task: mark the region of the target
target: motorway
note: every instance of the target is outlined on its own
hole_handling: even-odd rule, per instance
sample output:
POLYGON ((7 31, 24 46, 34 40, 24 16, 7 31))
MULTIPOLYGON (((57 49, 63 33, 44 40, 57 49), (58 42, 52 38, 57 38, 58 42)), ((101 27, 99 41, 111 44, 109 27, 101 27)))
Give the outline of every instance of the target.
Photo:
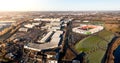
MULTIPOLYGON (((71 63, 72 59, 71 60, 69 60, 66 58, 66 61, 65 60, 64 61, 62 60, 64 58, 65 59, 64 57, 66 56, 66 54, 71 55, 70 52, 72 52, 74 56, 77 57, 78 54, 77 53, 76 51, 72 48, 71 44, 74 44, 72 42, 74 39, 72 39, 73 38, 73 35, 72 35, 72 21, 71 21, 67 24, 66 33, 65 33, 66 35, 65 35, 65 40, 64 40, 63 48, 62 48, 62 52, 60 52, 60 56, 59 56, 60 58, 59 59, 58 62, 67 62, 70 61, 71 63)), ((72 57, 69 57, 69 58, 72 58, 72 57)), ((68 56, 67 56, 68 57, 68 56)))
POLYGON ((6 33, 4 35, 0 36, 0 41, 3 42, 6 40, 15 33, 18 29, 15 29, 18 27, 13 26, 15 27, 11 27, 13 28, 11 29, 6 33), (14 30, 16 30, 12 33, 11 33, 13 29, 14 30))
POLYGON ((15 26, 12 26, 12 29, 8 31, 8 32, 1 36, 0 37, 0 42, 4 42, 10 37, 18 30, 22 23, 23 24, 25 22, 21 22, 15 26), (14 31, 13 32, 13 30, 14 30, 14 31))

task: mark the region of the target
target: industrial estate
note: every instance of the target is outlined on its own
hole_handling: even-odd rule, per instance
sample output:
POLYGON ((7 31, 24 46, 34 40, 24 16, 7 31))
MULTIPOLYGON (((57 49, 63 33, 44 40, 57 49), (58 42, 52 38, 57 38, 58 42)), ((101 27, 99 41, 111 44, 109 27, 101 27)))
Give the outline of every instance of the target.
POLYGON ((5 12, 1 12, 0 15, 0 63, 119 63, 120 57, 119 47, 120 43, 119 37, 120 33, 120 12, 118 11, 111 11, 99 12, 101 11, 95 12, 97 11, 89 12, 90 11, 82 12, 71 12, 73 11, 65 12, 61 11, 57 12, 38 12, 34 12, 30 11, 32 12, 9 12, 6 14, 5 12))

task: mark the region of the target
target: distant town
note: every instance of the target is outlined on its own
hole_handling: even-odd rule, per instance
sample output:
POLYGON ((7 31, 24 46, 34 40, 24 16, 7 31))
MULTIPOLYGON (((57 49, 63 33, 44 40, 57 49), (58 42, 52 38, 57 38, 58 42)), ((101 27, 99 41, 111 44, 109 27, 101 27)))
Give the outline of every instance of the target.
POLYGON ((120 12, 118 11, 44 11, 38 12, 40 11, 30 11, 28 12, 0 12, 0 63, 119 63, 120 57, 120 51, 119 53, 120 47, 120 12))

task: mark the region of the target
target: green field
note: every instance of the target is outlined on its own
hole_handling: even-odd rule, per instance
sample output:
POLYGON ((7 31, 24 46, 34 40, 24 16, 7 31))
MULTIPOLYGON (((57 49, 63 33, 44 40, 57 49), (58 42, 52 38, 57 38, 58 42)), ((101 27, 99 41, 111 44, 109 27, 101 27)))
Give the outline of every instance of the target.
POLYGON ((88 63, 101 63, 101 61, 106 51, 108 43, 109 43, 114 36, 112 33, 105 30, 102 31, 97 34, 97 36, 90 36, 86 38, 85 38, 79 42, 75 45, 75 49, 76 49, 78 53, 85 52, 86 53, 85 57, 85 61, 88 63), (106 40, 108 41, 105 41, 106 40))

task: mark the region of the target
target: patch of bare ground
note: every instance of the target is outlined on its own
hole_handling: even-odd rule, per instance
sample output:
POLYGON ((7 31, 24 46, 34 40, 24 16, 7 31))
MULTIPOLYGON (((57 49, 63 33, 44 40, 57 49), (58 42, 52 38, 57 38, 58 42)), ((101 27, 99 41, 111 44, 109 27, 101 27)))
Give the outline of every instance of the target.
POLYGON ((68 48, 64 57, 64 59, 69 60, 71 60, 75 58, 75 56, 73 52, 69 49, 68 48))

